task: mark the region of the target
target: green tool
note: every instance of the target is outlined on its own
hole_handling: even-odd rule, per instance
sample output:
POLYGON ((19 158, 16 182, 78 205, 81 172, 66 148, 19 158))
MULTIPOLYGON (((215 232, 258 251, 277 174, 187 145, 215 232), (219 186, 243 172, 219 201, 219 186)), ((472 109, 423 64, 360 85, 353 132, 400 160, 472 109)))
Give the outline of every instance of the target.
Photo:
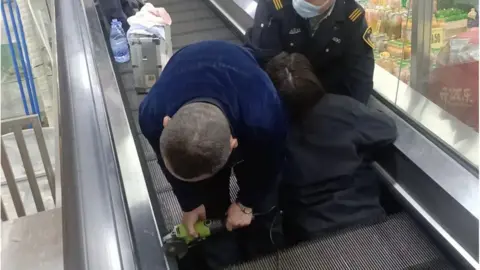
POLYGON ((188 252, 188 248, 193 245, 208 238, 211 235, 225 230, 225 222, 222 220, 203 220, 205 221, 200 221, 195 224, 194 227, 199 236, 195 238, 189 235, 186 226, 182 224, 176 225, 173 230, 162 239, 164 244, 164 251, 167 255, 174 256, 182 257, 188 252))

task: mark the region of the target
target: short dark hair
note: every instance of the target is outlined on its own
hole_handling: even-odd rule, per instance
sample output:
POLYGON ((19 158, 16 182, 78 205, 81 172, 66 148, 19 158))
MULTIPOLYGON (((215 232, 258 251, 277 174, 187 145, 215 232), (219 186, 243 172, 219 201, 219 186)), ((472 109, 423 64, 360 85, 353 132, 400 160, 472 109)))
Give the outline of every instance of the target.
POLYGON ((287 54, 289 53, 282 52, 267 63, 266 70, 278 92, 286 108, 293 117, 300 117, 318 102, 325 93, 324 88, 317 78, 309 61, 304 55, 297 53, 287 54))
POLYGON ((160 149, 162 157, 171 173, 188 181, 190 179, 204 175, 212 175, 219 171, 226 163, 231 152, 230 143, 231 132, 229 123, 226 117, 223 113, 217 106, 206 103, 196 102, 182 106, 173 116, 169 121, 162 133, 160 139, 160 149))

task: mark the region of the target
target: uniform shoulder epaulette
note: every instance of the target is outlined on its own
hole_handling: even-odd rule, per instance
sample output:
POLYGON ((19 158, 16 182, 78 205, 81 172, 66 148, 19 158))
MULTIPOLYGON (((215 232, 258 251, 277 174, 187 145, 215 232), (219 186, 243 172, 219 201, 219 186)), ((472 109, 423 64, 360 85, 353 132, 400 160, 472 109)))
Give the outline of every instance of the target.
POLYGON ((348 18, 350 21, 355 22, 359 19, 361 18, 364 13, 364 12, 363 8, 359 7, 358 7, 353 10, 353 11, 349 13, 348 18))
POLYGON ((283 0, 271 0, 271 1, 273 5, 275 10, 279 11, 279 10, 283 9, 283 0))

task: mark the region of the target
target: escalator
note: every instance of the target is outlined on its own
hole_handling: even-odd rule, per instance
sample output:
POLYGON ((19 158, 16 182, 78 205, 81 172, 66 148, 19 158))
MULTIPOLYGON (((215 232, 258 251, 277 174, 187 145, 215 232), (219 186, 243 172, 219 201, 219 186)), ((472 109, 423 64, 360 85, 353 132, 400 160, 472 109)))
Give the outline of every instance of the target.
MULTIPOLYGON (((260 259, 255 261, 232 267, 232 269, 334 269, 458 269, 456 262, 449 256, 445 256, 448 252, 438 246, 438 242, 429 235, 422 225, 394 200, 390 200, 390 204, 394 204, 395 209, 386 219, 369 226, 359 226, 328 234, 317 240, 294 247, 260 259)), ((155 154, 146 139, 141 133, 138 123, 138 107, 144 96, 137 93, 133 85, 133 76, 131 64, 115 64, 121 81, 126 110, 132 123, 132 132, 137 142, 137 147, 145 166, 145 177, 150 183, 149 188, 151 199, 158 201, 154 204, 158 224, 163 235, 181 221, 182 212, 170 186, 157 163, 155 154)), ((152 0, 152 4, 158 7, 164 7, 172 17, 172 40, 174 52, 185 45, 204 40, 223 40, 241 44, 241 34, 232 27, 227 18, 222 16, 212 3, 199 0, 152 0)), ((233 197, 238 189, 235 183, 235 178, 231 177, 231 193, 233 197)))

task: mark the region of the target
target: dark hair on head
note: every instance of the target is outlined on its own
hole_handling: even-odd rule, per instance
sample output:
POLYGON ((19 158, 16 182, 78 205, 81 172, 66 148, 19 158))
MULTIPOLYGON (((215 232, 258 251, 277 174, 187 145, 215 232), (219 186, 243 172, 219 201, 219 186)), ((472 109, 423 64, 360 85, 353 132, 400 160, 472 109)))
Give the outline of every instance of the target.
POLYGON ((267 63, 266 70, 284 103, 286 108, 294 118, 301 116, 318 102, 318 100, 322 98, 325 92, 323 87, 314 73, 313 68, 308 60, 304 55, 297 53, 289 54, 285 52, 282 52, 267 63))
POLYGON ((229 123, 226 117, 220 109, 212 104, 204 103, 192 103, 181 107, 169 121, 162 133, 160 139, 160 150, 163 158, 170 172, 186 181, 201 176, 212 175, 219 171, 226 163, 229 157, 231 151, 230 142, 231 133, 229 123))

